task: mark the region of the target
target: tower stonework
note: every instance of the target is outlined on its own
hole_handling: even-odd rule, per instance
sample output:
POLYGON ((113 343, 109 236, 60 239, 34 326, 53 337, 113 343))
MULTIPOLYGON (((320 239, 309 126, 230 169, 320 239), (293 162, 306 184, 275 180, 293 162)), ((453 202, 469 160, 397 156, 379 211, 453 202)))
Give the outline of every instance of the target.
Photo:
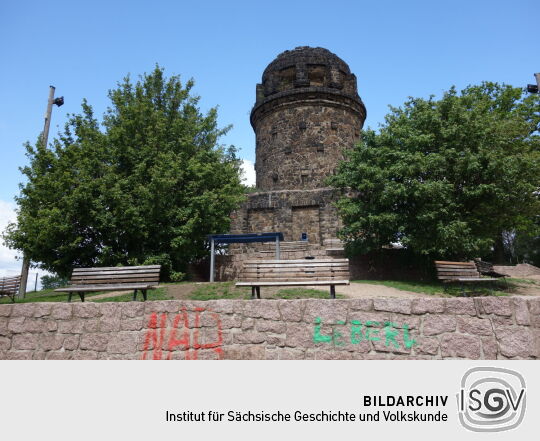
POLYGON ((256 187, 262 191, 312 189, 324 187, 324 180, 333 173, 338 163, 343 157, 343 149, 352 147, 357 140, 366 115, 366 110, 357 92, 356 78, 346 63, 328 50, 321 48, 300 47, 290 51, 285 51, 269 64, 263 73, 262 84, 256 85, 256 102, 251 114, 251 122, 256 135, 256 187))
MULTIPOLYGON (((289 254, 285 245, 282 258, 300 258, 306 255, 318 256, 326 254, 325 244, 335 240, 341 225, 334 203, 339 196, 336 191, 326 185, 325 180, 334 173, 346 149, 352 148, 359 137, 366 115, 366 109, 358 94, 356 77, 345 62, 325 48, 298 47, 282 53, 264 69, 261 84, 256 85, 256 102, 251 112, 250 120, 256 135, 256 192, 247 195, 247 201, 232 216, 231 233, 283 232, 285 241, 303 245, 299 247, 291 246, 289 254), (308 239, 299 244, 304 232, 308 239)), ((224 268, 249 257, 251 252, 259 252, 265 247, 232 246, 228 257, 223 262, 224 268)), ((232 278, 237 270, 230 271, 221 269, 221 278, 232 278)), ((266 256, 272 257, 269 245, 266 256)))

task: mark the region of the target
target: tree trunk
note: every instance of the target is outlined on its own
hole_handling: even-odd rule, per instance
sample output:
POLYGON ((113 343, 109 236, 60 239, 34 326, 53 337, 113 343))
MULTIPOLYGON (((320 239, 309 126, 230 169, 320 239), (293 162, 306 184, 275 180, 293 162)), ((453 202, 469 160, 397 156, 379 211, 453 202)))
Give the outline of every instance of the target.
POLYGON ((496 264, 501 265, 505 263, 505 259, 504 246, 503 242, 502 233, 499 233, 495 239, 493 257, 493 263, 496 264))

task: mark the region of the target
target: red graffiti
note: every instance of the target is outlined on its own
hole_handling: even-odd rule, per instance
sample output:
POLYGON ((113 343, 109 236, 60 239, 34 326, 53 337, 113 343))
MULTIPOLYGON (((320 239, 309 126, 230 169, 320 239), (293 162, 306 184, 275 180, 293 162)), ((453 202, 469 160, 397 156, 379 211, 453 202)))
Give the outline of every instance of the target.
POLYGON ((206 315, 211 316, 215 321, 215 328, 217 331, 217 337, 216 341, 201 344, 199 341, 199 334, 201 314, 206 308, 195 308, 195 314, 193 328, 189 327, 189 318, 188 313, 184 307, 182 311, 176 315, 172 321, 172 327, 168 328, 168 313, 161 313, 158 321, 158 313, 155 312, 151 314, 145 339, 142 359, 149 359, 160 360, 164 359, 163 351, 167 352, 165 359, 170 360, 175 350, 183 350, 186 360, 194 360, 198 359, 198 351, 201 349, 212 349, 217 355, 218 359, 223 359, 223 353, 222 347, 223 339, 220 315, 208 310, 206 315), (153 351, 150 358, 149 351, 153 351))

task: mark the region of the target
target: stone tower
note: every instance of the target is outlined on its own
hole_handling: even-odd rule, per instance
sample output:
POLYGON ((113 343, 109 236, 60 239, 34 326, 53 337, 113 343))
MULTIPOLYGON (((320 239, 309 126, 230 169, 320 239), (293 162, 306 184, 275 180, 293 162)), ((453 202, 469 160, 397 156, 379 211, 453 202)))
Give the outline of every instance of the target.
POLYGON ((251 123, 256 133, 256 181, 257 193, 251 193, 241 209, 233 214, 231 233, 272 232, 282 232, 286 241, 298 241, 307 236, 307 243, 313 248, 321 247, 327 239, 334 239, 340 227, 339 218, 333 204, 338 196, 334 190, 325 186, 325 178, 333 174, 346 149, 351 148, 358 139, 366 116, 366 109, 357 92, 356 78, 344 61, 324 48, 298 47, 293 50, 283 52, 263 70, 262 83, 256 85, 256 102, 251 113, 251 123))
POLYGON ((263 71, 262 84, 256 85, 256 102, 251 114, 251 122, 256 134, 256 185, 261 191, 311 189, 324 187, 324 180, 333 173, 338 163, 343 157, 343 149, 354 146, 366 116, 366 110, 357 92, 357 81, 346 63, 334 54, 323 48, 300 47, 282 53, 263 71))

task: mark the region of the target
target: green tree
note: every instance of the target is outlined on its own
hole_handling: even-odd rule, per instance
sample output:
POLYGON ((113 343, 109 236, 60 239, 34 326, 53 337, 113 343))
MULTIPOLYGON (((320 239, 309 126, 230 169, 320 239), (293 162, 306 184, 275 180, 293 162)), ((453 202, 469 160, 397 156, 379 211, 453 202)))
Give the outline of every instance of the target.
POLYGON ((344 222, 343 236, 349 243, 354 252, 377 250, 390 243, 399 242, 416 253, 441 257, 466 258, 489 254, 494 246, 502 251, 502 231, 533 231, 537 226, 536 220, 540 214, 539 192, 540 186, 540 138, 537 133, 540 119, 540 101, 538 96, 524 96, 520 89, 493 83, 484 83, 479 86, 471 86, 459 93, 452 87, 440 100, 411 98, 400 108, 392 108, 379 132, 367 130, 358 146, 351 151, 348 160, 342 163, 336 175, 330 180, 333 185, 349 192, 350 197, 344 197, 337 204, 344 222))
POLYGON ((101 129, 90 105, 84 100, 81 114, 71 116, 62 134, 54 140, 52 149, 37 143, 35 147, 26 145, 30 165, 21 169, 27 180, 18 199, 18 222, 9 226, 3 237, 9 246, 23 251, 42 268, 66 277, 73 267, 161 263, 164 267, 165 277, 169 277, 171 271, 183 271, 189 262, 205 254, 205 238, 207 234, 227 232, 229 225, 229 215, 244 198, 234 146, 227 148, 218 144, 218 140, 228 129, 217 129, 217 112, 214 107, 204 116, 198 108, 199 97, 191 95, 192 81, 182 85, 178 76, 165 78, 163 68, 157 67, 150 75, 145 74, 134 85, 127 76, 109 95, 111 104, 104 116, 101 129))

